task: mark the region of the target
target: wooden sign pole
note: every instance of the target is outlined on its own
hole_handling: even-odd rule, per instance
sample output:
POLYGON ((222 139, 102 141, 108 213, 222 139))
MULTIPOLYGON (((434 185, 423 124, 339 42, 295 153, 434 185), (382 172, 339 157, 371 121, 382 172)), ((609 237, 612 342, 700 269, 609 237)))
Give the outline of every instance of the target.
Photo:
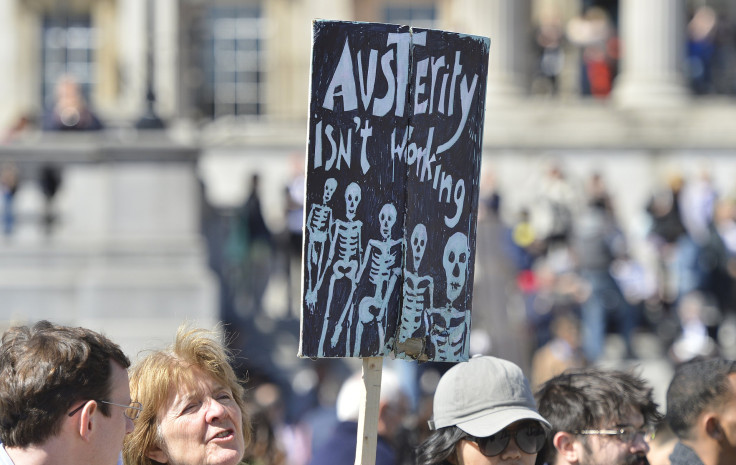
POLYGON ((377 433, 383 357, 368 357, 363 359, 362 373, 363 387, 363 394, 359 408, 359 416, 355 465, 375 465, 377 442, 377 433))

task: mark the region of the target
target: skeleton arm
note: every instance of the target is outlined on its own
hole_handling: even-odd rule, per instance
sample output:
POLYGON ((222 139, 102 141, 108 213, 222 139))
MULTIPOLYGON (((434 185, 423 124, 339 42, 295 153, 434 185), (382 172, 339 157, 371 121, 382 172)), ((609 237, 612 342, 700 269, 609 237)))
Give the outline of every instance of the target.
MULTIPOLYGON (((373 245, 373 240, 370 240, 366 248, 365 253, 358 272, 356 276, 356 283, 359 283, 363 273, 366 267, 370 257, 370 252, 373 245)), ((358 256, 360 260, 360 244, 358 250, 358 256)))
POLYGON ((386 292, 385 297, 382 302, 380 312, 377 318, 380 321, 382 321, 385 315, 388 304, 391 298, 392 293, 396 283, 398 274, 393 274, 390 278, 386 292))
POLYGON ((404 262, 404 252, 406 249, 406 243, 403 237, 399 239, 393 240, 390 241, 390 247, 393 247, 398 244, 401 244, 401 257, 399 261, 399 266, 393 269, 393 273, 396 277, 401 273, 402 269, 402 265, 404 262))
POLYGON ((311 236, 312 230, 312 226, 311 228, 312 222, 312 218, 315 210, 314 205, 314 203, 310 209, 310 210, 306 220, 306 228, 309 232, 311 236))
POLYGON ((434 292, 434 288, 433 279, 430 277, 428 277, 429 281, 429 308, 434 308, 433 300, 434 292))
POLYGON ((470 323, 471 325, 470 314, 471 313, 469 310, 465 310, 465 317, 464 321, 465 331, 465 337, 463 338, 462 355, 467 353, 470 335, 470 323))
POLYGON ((359 221, 360 227, 359 226, 357 237, 358 235, 357 252, 357 258, 359 263, 360 263, 363 256, 368 256, 368 254, 363 255, 362 252, 362 222, 359 221))
POLYGON ((320 288, 327 270, 332 262, 334 257, 335 252, 336 238, 339 227, 340 220, 336 220, 331 226, 333 229, 332 234, 328 234, 330 238, 330 247, 328 257, 324 267, 323 267, 321 276, 319 276, 316 285, 314 289, 315 294, 320 288))

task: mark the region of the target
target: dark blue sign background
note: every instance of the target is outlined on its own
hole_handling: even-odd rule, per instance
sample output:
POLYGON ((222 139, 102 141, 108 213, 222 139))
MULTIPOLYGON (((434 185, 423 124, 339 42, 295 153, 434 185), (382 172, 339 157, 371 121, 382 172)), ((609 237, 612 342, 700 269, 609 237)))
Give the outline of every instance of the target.
POLYGON ((488 38, 385 24, 320 21, 314 22, 304 241, 302 321, 300 357, 367 357, 395 353, 398 357, 442 361, 466 360, 468 355, 478 190, 489 43, 488 38))

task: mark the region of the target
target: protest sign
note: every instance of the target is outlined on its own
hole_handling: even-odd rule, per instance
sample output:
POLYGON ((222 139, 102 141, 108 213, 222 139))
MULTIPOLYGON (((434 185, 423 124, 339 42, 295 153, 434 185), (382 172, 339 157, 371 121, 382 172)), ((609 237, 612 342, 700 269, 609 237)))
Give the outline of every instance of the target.
POLYGON ((329 21, 315 21, 313 32, 309 132, 307 159, 303 269, 302 320, 299 356, 310 357, 372 357, 389 355, 420 360, 454 361, 467 360, 469 338, 479 180, 489 40, 478 36, 384 24, 329 21))

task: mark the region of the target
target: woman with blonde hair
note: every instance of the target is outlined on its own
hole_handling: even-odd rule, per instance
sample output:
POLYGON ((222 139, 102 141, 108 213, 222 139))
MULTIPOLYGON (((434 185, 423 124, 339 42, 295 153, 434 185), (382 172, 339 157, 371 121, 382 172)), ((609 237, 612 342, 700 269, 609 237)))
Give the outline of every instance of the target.
POLYGON ((147 355, 132 368, 129 375, 131 396, 143 403, 143 409, 135 424, 134 432, 126 436, 123 452, 125 465, 235 465, 240 462, 250 439, 249 417, 245 414, 244 391, 230 363, 231 357, 227 350, 216 338, 216 334, 207 330, 184 327, 179 327, 174 344, 166 350, 154 351, 147 355))

